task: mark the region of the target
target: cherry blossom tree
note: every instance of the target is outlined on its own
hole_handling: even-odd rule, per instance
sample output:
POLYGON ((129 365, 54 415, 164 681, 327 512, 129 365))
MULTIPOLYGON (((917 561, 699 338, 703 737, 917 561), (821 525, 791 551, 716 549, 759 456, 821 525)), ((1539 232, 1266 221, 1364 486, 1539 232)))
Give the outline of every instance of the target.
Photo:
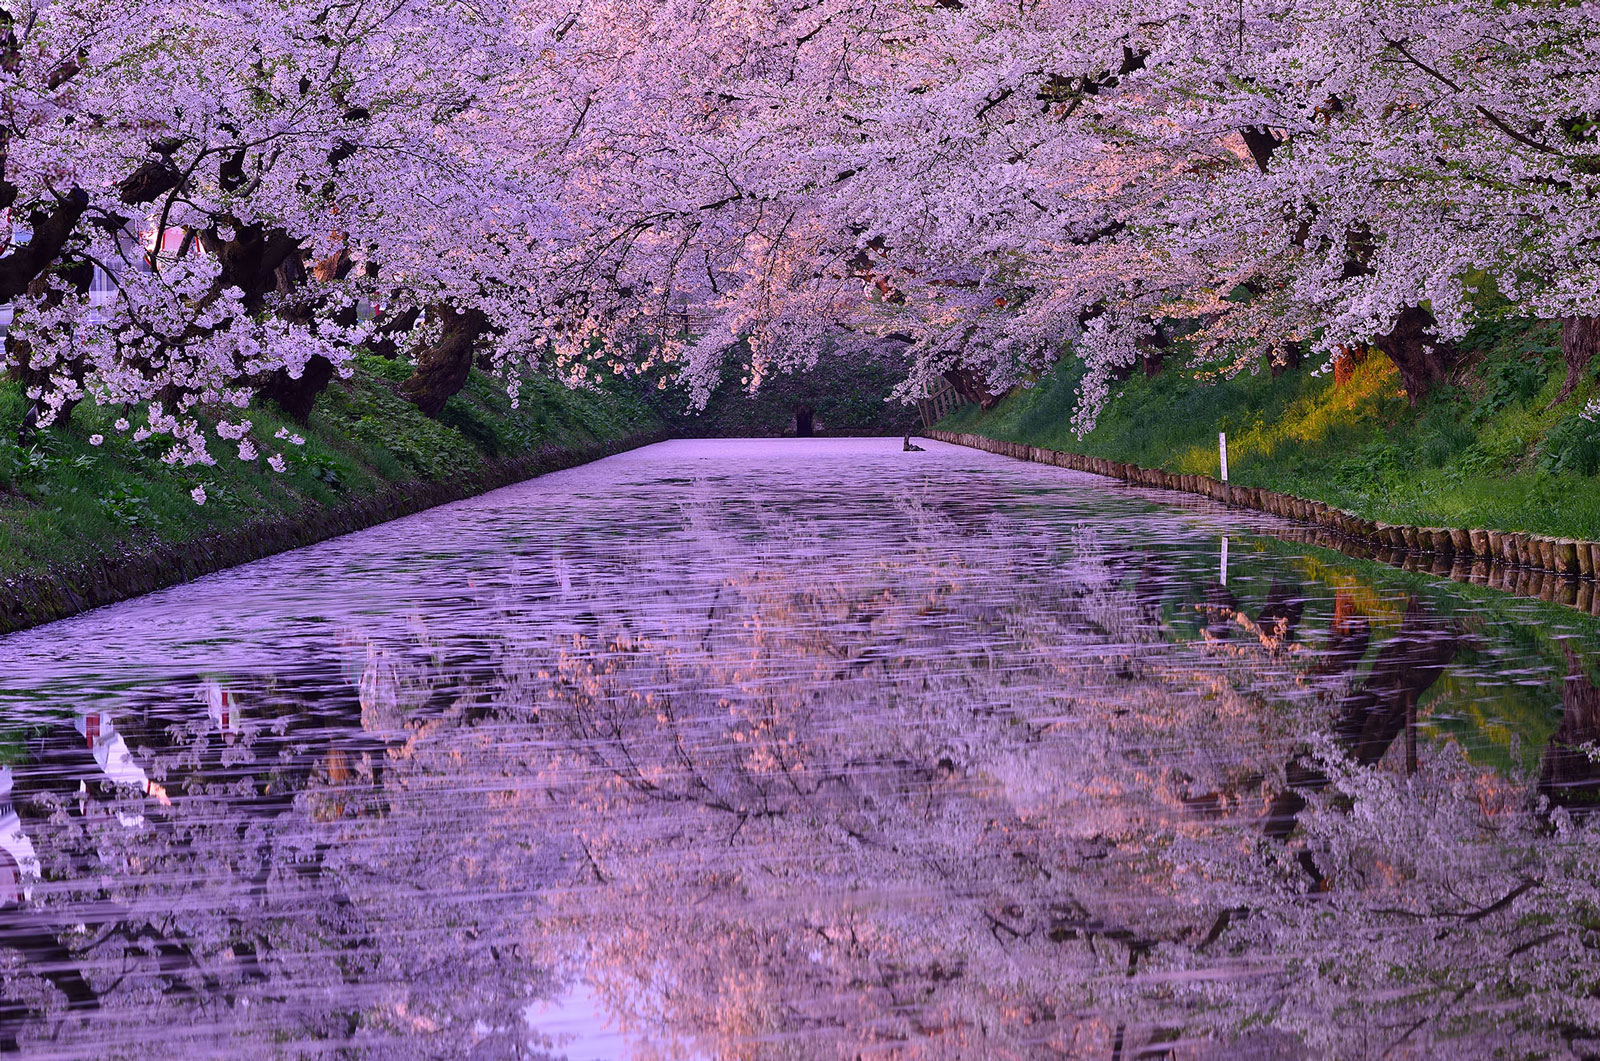
POLYGON ((109 405, 149 407, 148 428, 175 436, 174 460, 208 460, 197 411, 241 407, 257 389, 298 417, 372 330, 356 313, 357 300, 381 301, 393 316, 423 305, 443 324, 443 338, 418 337, 419 405, 438 410, 427 380, 440 344, 455 350, 455 324, 466 314, 475 335, 490 317, 521 318, 506 252, 531 258, 544 212, 537 201, 519 202, 481 129, 480 99, 493 99, 505 12, 424 2, 387 7, 299 3, 212 8, 162 4, 44 4, 8 15, 6 194, 13 220, 31 229, 31 238, 7 256, 2 294, 16 305, 6 358, 50 423, 84 397, 109 405), (108 309, 87 298, 91 267, 110 277, 119 295, 108 309), (511 230, 496 243, 488 229, 497 224, 511 230))
POLYGON ((861 3, 454 5, 415 0, 384 10, 300 1, 216 11, 156 4, 44 4, 8 14, 6 198, 31 237, 0 260, 0 293, 17 307, 6 358, 50 423, 82 399, 149 408, 149 427, 175 436, 174 460, 207 459, 198 412, 237 406, 259 391, 299 416, 360 345, 416 364, 403 392, 434 415, 476 364, 507 379, 534 368, 584 386, 616 373, 672 380, 703 400, 733 348, 749 361, 748 385, 820 358, 910 354, 904 400, 945 379, 986 402, 1070 356, 1084 362, 1079 428, 1088 428, 1120 374, 1158 367, 1180 337, 1201 365, 1229 372, 1372 344, 1394 359, 1414 400, 1454 370, 1459 338, 1485 313, 1564 319, 1570 391, 1594 351, 1595 31, 1582 5, 1383 0, 1355 4, 1177 3, 1136 10, 1101 0, 1060 0, 1022 8, 992 0, 921 5, 861 3), (96 267, 120 294, 109 309, 88 296, 96 267))

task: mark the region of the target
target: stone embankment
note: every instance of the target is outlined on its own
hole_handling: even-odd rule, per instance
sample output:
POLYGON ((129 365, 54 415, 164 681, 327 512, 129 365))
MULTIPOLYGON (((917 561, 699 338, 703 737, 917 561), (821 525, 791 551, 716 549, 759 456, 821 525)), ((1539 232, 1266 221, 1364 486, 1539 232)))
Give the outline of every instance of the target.
POLYGON ((0 582, 0 634, 17 631, 192 580, 211 573, 363 529, 436 506, 460 500, 553 471, 568 468, 665 439, 665 432, 650 432, 579 448, 546 446, 524 457, 485 466, 481 474, 449 482, 416 482, 380 494, 348 499, 344 504, 311 510, 292 520, 261 521, 232 530, 181 542, 157 542, 122 553, 0 582))
POLYGON ((1593 614, 1600 614, 1600 542, 1492 530, 1397 525, 1369 520, 1326 504, 1260 488, 1226 484, 1210 476, 1174 473, 1105 459, 972 435, 929 428, 924 436, 1019 459, 1115 478, 1134 485, 1194 493, 1238 507, 1263 512, 1302 524, 1301 533, 1284 536, 1336 549, 1350 555, 1568 605, 1593 614))

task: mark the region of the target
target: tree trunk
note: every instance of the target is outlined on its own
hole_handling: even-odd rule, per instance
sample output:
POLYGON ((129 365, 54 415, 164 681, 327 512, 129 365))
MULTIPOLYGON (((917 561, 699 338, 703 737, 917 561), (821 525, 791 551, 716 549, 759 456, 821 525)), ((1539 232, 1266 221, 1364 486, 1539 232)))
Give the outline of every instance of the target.
POLYGON ((1140 350, 1140 364, 1146 378, 1155 378, 1162 370, 1172 342, 1169 334, 1161 322, 1154 320, 1152 336, 1140 339, 1137 345, 1140 350))
POLYGON ((240 289, 246 309, 253 314, 264 309, 266 296, 298 277, 302 282, 304 277, 300 241, 282 229, 269 229, 263 226, 238 224, 232 240, 221 240, 214 231, 200 232, 201 245, 216 258, 220 268, 218 288, 232 286, 240 289), (288 270, 280 270, 291 258, 293 263, 288 270))
POLYGON ((421 308, 411 307, 390 316, 378 325, 367 345, 373 355, 392 361, 399 356, 399 337, 413 329, 421 315, 421 308))
POLYGON ((402 394, 429 417, 437 416, 449 398, 458 392, 465 383, 472 367, 474 346, 480 337, 489 330, 488 317, 478 309, 458 310, 441 304, 433 309, 442 321, 441 334, 437 340, 418 349, 416 370, 401 386, 402 394))
MULTIPOLYGON (((331 361, 320 355, 312 355, 299 377, 291 377, 285 369, 276 369, 258 388, 260 394, 276 404, 297 423, 306 423, 313 408, 316 398, 335 376, 335 368, 331 361)), ((307 301, 295 302, 292 297, 304 287, 308 274, 300 253, 292 252, 281 259, 265 277, 270 279, 272 291, 285 299, 280 312, 284 319, 296 324, 309 325, 314 321, 316 307, 307 301)))
MULTIPOLYGON (((24 391, 37 387, 47 394, 54 390, 53 378, 65 374, 81 385, 86 371, 82 357, 68 357, 42 367, 33 366, 33 345, 15 332, 9 332, 5 339, 6 358, 10 363, 9 376, 18 382, 24 391)), ((79 261, 60 270, 60 275, 80 296, 88 292, 94 270, 88 262, 79 261)), ((65 294, 59 289, 48 289, 42 272, 28 287, 28 293, 53 308, 61 305, 65 294)), ((60 402, 48 426, 63 430, 69 422, 73 411, 81 399, 70 399, 60 402)), ((43 401, 34 403, 32 410, 34 419, 24 425, 18 441, 31 437, 45 408, 43 401)))
POLYGON ((982 374, 966 368, 959 367, 947 370, 942 374, 952 387, 964 400, 978 404, 983 409, 991 409, 1003 396, 990 391, 982 374))
POLYGON ((298 423, 303 424, 307 422, 316 398, 331 381, 335 372, 333 363, 319 354, 311 356, 299 378, 291 378, 286 370, 280 368, 272 373, 259 390, 261 395, 277 404, 284 412, 298 423))
POLYGON ((1414 406, 1437 384, 1446 380, 1461 356, 1454 344, 1438 341, 1433 332, 1435 319, 1430 312, 1419 307, 1410 307, 1401 312, 1391 332, 1377 338, 1373 344, 1390 358, 1400 371, 1409 403, 1414 406))
POLYGON ((1246 126, 1239 130, 1247 148, 1261 173, 1267 173, 1270 162, 1277 149, 1285 143, 1285 139, 1266 126, 1246 126))
POLYGON ((1277 378, 1287 371, 1300 365, 1304 359, 1304 354, 1298 343, 1290 342, 1281 348, 1270 351, 1264 356, 1273 378, 1277 378))
POLYGON ((21 295, 56 261, 89 204, 88 194, 75 187, 68 195, 58 198, 55 209, 51 212, 35 211, 28 219, 33 232, 29 241, 13 248, 0 261, 0 302, 10 301, 21 295))
POLYGON ((1588 372, 1596 356, 1600 354, 1600 316, 1571 316, 1562 319, 1562 353, 1568 372, 1557 401, 1566 401, 1588 372))
POLYGON ((1335 387, 1346 386, 1353 378, 1355 368, 1364 362, 1368 349, 1364 346, 1349 347, 1341 346, 1333 359, 1335 387))

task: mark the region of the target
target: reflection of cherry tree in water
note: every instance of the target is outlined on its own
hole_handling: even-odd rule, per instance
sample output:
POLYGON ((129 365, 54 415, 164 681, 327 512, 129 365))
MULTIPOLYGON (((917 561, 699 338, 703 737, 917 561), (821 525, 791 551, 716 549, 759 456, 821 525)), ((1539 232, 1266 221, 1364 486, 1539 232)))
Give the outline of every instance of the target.
MULTIPOLYGON (((999 535, 964 542, 947 534, 912 543, 901 563, 819 567, 826 543, 769 527, 762 539, 785 541, 783 554, 752 555, 731 535, 703 533, 693 550, 725 558, 696 594, 680 589, 687 557, 642 558, 635 585, 671 587, 679 607, 662 612, 665 596, 640 606, 587 600, 594 627, 555 646, 528 644, 518 699, 536 703, 550 758, 543 768, 582 845, 587 888, 556 899, 554 909, 588 947, 589 971, 616 1007, 707 1038, 730 1057, 760 1051, 760 1040, 792 1041, 795 1056, 825 1056, 870 1042, 934 1044, 958 1053, 1005 1041, 1007 1026, 1028 1018, 1046 1025, 1036 1000, 1006 990, 1014 957, 1045 935, 1028 923, 1038 912, 1085 938, 1126 936, 1114 925, 1100 925, 1063 889, 1053 889, 1049 911, 1032 909, 1062 852, 1006 806, 1005 790, 982 769, 992 750, 1041 744, 1061 707, 1049 695, 1067 669, 1078 672, 1080 689, 1125 684, 1126 653, 1106 647, 1102 659, 1058 660, 1052 648, 1090 635, 1096 623, 1079 598, 1064 593, 1048 556, 1021 552, 999 535), (1006 604, 990 605, 979 583, 1009 579, 1006 604)), ((1033 788, 1034 763, 1011 762, 1016 784, 1033 788)), ((1074 845, 1104 855, 1106 846, 1087 828, 1074 845)), ((1103 959, 1082 946, 1081 972, 1097 969, 1103 959)))
MULTIPOLYGON (((312 662, 286 674, 258 677, 241 698, 236 684, 197 680, 143 692, 120 712, 97 712, 89 732, 116 730, 133 755, 104 771, 81 718, 41 729, 31 741, 12 796, 39 845, 43 871, 30 902, 9 902, 0 913, 0 939, 9 959, 2 1045, 45 1056, 77 1057, 104 1049, 146 1057, 156 1044, 179 1057, 274 1053, 273 1042, 322 1043, 388 1056, 449 1056, 501 1041, 500 1056, 537 1056, 519 1014, 544 974, 494 949, 494 922, 468 902, 450 918, 424 908, 431 881, 409 849, 433 843, 428 832, 413 828, 395 839, 405 858, 345 842, 344 829, 399 812, 384 784, 391 755, 404 748, 405 731, 371 733, 379 688, 392 701, 396 684, 374 680, 373 667, 353 682, 336 665, 312 662), (130 770, 147 770, 164 781, 132 786, 130 770), (395 864, 419 876, 396 883, 383 876, 395 864), (462 995, 461 975, 490 997, 462 995)), ((468 876, 449 882, 468 890, 478 883, 468 876)), ((412 723, 426 724, 425 703, 412 723)))
MULTIPOLYGON (((1456 657, 1464 638, 1455 623, 1432 616, 1416 597, 1409 597, 1397 632, 1381 644, 1368 670, 1335 695, 1328 733, 1290 756, 1264 821, 1269 847, 1188 834, 1173 850, 1175 878, 1210 889, 1222 908, 1200 947, 1259 974, 1265 962, 1274 972, 1243 992, 1236 983, 1195 980, 1183 996, 1188 1005, 1242 1024, 1253 1015, 1298 1039, 1317 1056, 1438 1056, 1439 1051, 1529 1053, 1565 1048, 1592 1057, 1600 1021, 1593 980, 1585 976, 1600 940, 1592 931, 1600 866, 1593 820, 1574 821, 1568 808, 1590 808, 1600 796, 1600 772, 1591 753, 1600 734, 1599 694, 1569 647, 1562 723, 1546 749, 1537 793, 1469 764, 1456 744, 1445 743, 1419 762, 1415 741, 1417 703, 1456 657), (1378 769, 1404 732, 1407 746, 1391 770, 1378 769)), ((1364 656, 1372 627, 1342 593, 1308 676, 1354 670, 1364 656)))
MULTIPOLYGON (((585 599, 592 627, 555 645, 531 641, 511 700, 537 704, 542 770, 581 844, 584 887, 553 899, 611 1002, 647 1027, 670 1026, 728 1056, 852 1056, 864 1049, 933 1056, 1190 1054, 1246 1036, 1264 1052, 1430 1056, 1459 1035, 1477 1052, 1575 1043, 1599 1025, 1578 970, 1589 965, 1585 920, 1597 867, 1591 828, 1534 812, 1527 789, 1469 765, 1452 744, 1435 748, 1413 772, 1388 752, 1457 650, 1459 634, 1412 599, 1396 633, 1383 638, 1345 601, 1328 630, 1305 641, 1299 590, 1282 582, 1249 614, 1227 592, 1207 594, 1205 639, 1189 647, 1162 646, 1149 588, 1120 589, 1127 558, 1100 559, 1089 544, 1064 572, 1007 538, 939 536, 901 565, 818 569, 798 547, 785 557, 743 555, 732 536, 704 546, 726 558, 726 577, 705 598, 673 590, 677 610, 585 599), (1005 605, 985 606, 976 582, 1006 582, 1005 605), (1306 745, 1307 723, 1333 733, 1306 745)), ((673 585, 687 558, 666 555, 635 571, 637 585, 673 585)))
MULTIPOLYGON (((533 1050, 522 1010, 578 974, 669 1057, 685 1042, 716 1056, 1190 1056, 1236 1052, 1430 1056, 1464 1035, 1472 1053, 1577 1044, 1599 1024, 1586 983, 1597 863, 1593 826, 1434 742, 1408 773, 1401 736, 1461 641, 1455 626, 1413 602, 1392 632, 1341 595, 1324 630, 1293 580, 1275 582, 1260 604, 1191 584, 1160 553, 1117 553, 1087 529, 1028 538, 960 509, 905 503, 893 560, 770 510, 685 509, 690 534, 630 545, 570 543, 517 594, 473 602, 487 632, 453 635, 421 618, 373 637, 353 627, 338 660, 285 661, 268 674, 208 682, 200 676, 137 692, 114 719, 147 788, 114 784, 85 744, 85 728, 64 722, 35 738, 12 793, 44 876, 6 909, 7 1027, 27 1046, 76 1057, 88 1043, 146 1043, 183 1034, 190 1053, 266 1051, 283 1034, 373 1056, 513 1056, 533 1050)), ((1576 667, 1539 791, 1569 808, 1594 800, 1597 777, 1586 751, 1600 697, 1576 667)))

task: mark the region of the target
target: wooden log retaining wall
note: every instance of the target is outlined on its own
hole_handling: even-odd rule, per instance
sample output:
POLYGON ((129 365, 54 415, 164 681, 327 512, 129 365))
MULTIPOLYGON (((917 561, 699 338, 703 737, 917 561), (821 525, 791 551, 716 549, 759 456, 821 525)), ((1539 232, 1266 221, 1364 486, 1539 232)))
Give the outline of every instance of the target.
POLYGON ((936 440, 1020 459, 1106 476, 1140 486, 1189 492, 1305 524, 1303 533, 1280 536, 1336 549, 1354 556, 1564 604, 1600 616, 1600 542, 1494 530, 1395 525, 1366 519, 1326 504, 1260 488, 1225 484, 1211 476, 1174 473, 1100 458, 991 439, 983 436, 932 429, 924 434, 936 440))

